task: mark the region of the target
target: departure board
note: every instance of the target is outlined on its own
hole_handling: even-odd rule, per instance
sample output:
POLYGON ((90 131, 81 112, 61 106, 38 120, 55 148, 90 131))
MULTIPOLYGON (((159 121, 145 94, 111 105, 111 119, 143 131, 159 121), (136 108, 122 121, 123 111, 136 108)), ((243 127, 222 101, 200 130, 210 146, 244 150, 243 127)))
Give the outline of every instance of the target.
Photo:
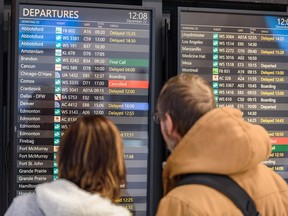
POLYGON ((217 103, 219 107, 226 106, 237 108, 242 110, 245 119, 249 122, 262 125, 270 134, 272 145, 272 153, 269 160, 262 162, 279 174, 288 182, 288 69, 288 15, 263 13, 251 12, 211 10, 186 8, 179 8, 178 31, 178 73, 192 73, 200 75, 211 82, 213 88, 217 103))
POLYGON ((58 171, 56 161, 56 155, 62 136, 71 123, 75 121, 79 116, 88 115, 104 115, 113 121, 119 128, 124 144, 124 157, 127 169, 127 184, 121 185, 122 191, 122 198, 116 201, 127 208, 135 215, 146 215, 147 207, 147 186, 149 141, 148 136, 149 131, 148 122, 151 63, 152 10, 140 8, 111 7, 96 5, 48 5, 32 3, 19 3, 17 7, 17 14, 15 36, 15 96, 14 145, 16 149, 15 175, 15 195, 21 195, 33 192, 37 184, 57 179, 58 171))

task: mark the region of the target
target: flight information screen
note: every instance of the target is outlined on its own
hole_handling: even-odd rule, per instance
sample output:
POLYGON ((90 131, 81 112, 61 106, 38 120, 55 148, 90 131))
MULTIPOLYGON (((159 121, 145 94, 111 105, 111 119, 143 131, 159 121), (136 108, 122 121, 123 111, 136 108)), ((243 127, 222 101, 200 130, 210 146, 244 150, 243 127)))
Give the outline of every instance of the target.
POLYGON ((126 207, 136 215, 146 215, 147 197, 148 131, 149 96, 151 68, 151 53, 152 11, 148 9, 134 8, 129 9, 121 7, 115 8, 77 5, 61 6, 29 4, 19 3, 17 7, 17 15, 15 39, 15 109, 14 124, 16 156, 15 168, 16 172, 15 181, 15 187, 16 195, 32 193, 37 184, 57 179, 58 171, 56 161, 56 154, 63 134, 72 122, 82 115, 103 115, 109 117, 118 127, 124 140, 124 156, 127 168, 127 184, 121 185, 122 191, 122 198, 116 201, 126 207))
POLYGON ((179 9, 178 30, 178 73, 194 73, 202 76, 211 82, 219 108, 220 107, 227 106, 241 109, 245 118, 248 122, 260 124, 267 129, 271 137, 271 141, 273 145, 272 152, 269 159, 263 162, 264 163, 279 174, 288 182, 288 69, 288 17, 280 14, 269 15, 268 13, 262 14, 252 14, 238 12, 197 10, 187 9, 179 9))

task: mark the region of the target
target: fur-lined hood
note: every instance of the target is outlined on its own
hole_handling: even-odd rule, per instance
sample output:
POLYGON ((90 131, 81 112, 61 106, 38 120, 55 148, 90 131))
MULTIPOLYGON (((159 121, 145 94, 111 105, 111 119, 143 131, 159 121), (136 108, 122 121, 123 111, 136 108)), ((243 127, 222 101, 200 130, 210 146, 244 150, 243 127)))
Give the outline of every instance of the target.
POLYGON ((85 191, 81 189, 76 185, 66 180, 62 179, 57 180, 52 182, 46 183, 41 184, 36 187, 36 193, 15 198, 12 204, 4 216, 16 215, 29 216, 39 215, 52 216, 59 216, 130 216, 130 214, 128 210, 122 207, 114 205, 109 199, 101 197, 99 194, 92 194, 85 191))

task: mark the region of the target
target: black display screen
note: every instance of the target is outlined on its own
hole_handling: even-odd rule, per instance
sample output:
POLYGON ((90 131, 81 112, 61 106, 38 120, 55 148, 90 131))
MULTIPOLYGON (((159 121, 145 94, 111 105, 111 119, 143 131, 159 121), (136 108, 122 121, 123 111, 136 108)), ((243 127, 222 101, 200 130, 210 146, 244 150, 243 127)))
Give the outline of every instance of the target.
POLYGON ((288 69, 288 16, 284 14, 276 13, 270 15, 269 12, 249 12, 233 11, 184 8, 179 8, 178 15, 178 44, 177 48, 178 60, 178 73, 192 73, 200 75, 210 81, 213 88, 217 103, 219 107, 227 106, 241 109, 245 119, 249 122, 259 124, 266 128, 270 134, 272 145, 272 153, 269 160, 262 162, 279 174, 288 182, 288 69))
POLYGON ((104 115, 111 119, 119 128, 124 141, 124 156, 127 168, 127 184, 122 186, 122 198, 117 202, 132 211, 134 215, 146 215, 147 205, 147 177, 148 173, 149 129, 148 115, 150 108, 149 96, 151 73, 151 51, 152 13, 151 9, 100 6, 79 4, 75 5, 47 5, 39 3, 19 3, 16 8, 15 41, 15 70, 14 89, 15 93, 14 130, 14 145, 16 149, 15 180, 15 195, 21 195, 33 192, 37 184, 57 179, 58 169, 55 161, 57 150, 63 134, 72 122, 82 115, 104 115))

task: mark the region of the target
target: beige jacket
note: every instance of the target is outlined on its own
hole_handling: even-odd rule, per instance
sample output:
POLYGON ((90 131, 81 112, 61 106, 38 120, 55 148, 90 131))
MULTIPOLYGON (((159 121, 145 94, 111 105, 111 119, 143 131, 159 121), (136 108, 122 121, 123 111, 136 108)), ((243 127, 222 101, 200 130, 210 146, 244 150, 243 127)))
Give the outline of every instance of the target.
POLYGON ((214 189, 207 186, 194 184, 181 186, 174 188, 175 183, 180 175, 190 173, 212 173, 229 175, 252 197, 261 216, 288 216, 288 187, 286 182, 277 174, 260 162, 267 159, 271 152, 271 145, 269 136, 265 129, 258 125, 254 125, 243 120, 241 111, 234 109, 225 107, 212 110, 201 118, 197 122, 187 133, 171 154, 168 159, 163 172, 163 181, 164 197, 162 198, 158 207, 157 216, 186 216, 197 215, 202 216, 235 215, 242 215, 239 209, 224 195, 214 189))

